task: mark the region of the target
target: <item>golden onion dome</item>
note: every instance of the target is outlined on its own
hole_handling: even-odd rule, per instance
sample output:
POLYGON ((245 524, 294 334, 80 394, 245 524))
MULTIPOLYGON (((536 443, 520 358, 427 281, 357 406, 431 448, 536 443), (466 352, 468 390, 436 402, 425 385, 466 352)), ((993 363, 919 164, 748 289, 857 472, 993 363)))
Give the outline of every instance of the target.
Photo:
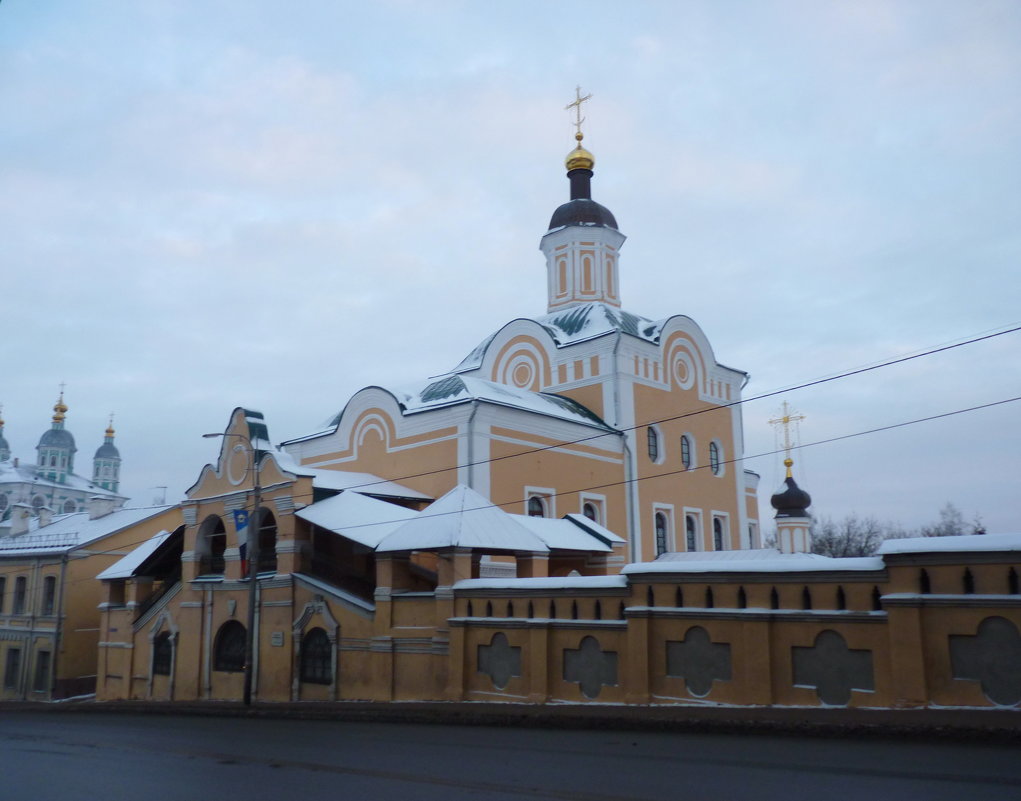
POLYGON ((574 135, 578 143, 576 147, 568 154, 565 160, 565 165, 567 170, 583 169, 592 170, 594 166, 594 157, 591 152, 582 147, 581 142, 584 136, 580 131, 574 135))
POLYGON ((53 420, 55 422, 60 422, 64 420, 68 408, 63 399, 63 393, 61 392, 60 396, 53 408, 54 413, 53 420))

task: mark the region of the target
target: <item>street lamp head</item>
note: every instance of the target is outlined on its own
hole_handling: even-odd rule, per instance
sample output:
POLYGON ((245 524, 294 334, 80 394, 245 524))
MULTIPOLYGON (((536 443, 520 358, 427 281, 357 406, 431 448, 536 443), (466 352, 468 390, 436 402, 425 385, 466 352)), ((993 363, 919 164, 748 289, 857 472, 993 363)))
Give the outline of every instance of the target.
POLYGON ((206 433, 201 435, 204 438, 216 438, 226 436, 222 433, 206 433))

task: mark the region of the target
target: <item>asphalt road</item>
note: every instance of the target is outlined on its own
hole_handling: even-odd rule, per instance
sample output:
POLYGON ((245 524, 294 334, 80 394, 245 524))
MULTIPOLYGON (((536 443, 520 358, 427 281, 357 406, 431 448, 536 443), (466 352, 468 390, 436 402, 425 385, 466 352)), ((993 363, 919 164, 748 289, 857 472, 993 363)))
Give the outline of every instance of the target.
POLYGON ((520 801, 526 799, 605 801, 785 799, 819 798, 823 801, 909 799, 940 800, 1021 799, 1021 751, 1017 744, 899 741, 873 737, 851 739, 765 735, 565 730, 168 715, 35 713, 0 709, 0 801, 26 798, 179 801, 289 800, 420 801, 520 801))

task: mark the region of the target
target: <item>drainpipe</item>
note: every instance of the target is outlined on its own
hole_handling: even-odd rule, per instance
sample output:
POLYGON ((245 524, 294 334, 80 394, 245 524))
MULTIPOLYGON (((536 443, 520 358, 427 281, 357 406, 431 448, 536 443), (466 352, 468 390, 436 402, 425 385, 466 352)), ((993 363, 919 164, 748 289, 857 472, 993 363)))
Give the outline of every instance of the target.
POLYGON ((29 680, 31 676, 31 666, 33 662, 33 650, 35 639, 36 611, 36 597, 40 567, 40 559, 38 556, 34 562, 30 580, 26 588, 26 599, 28 606, 30 619, 27 634, 25 652, 25 657, 22 661, 21 670, 21 700, 28 700, 29 688, 29 680))
MULTIPOLYGON (((638 562, 640 527, 636 512, 637 506, 635 495, 637 488, 635 481, 635 466, 632 456, 632 451, 628 442, 628 432, 621 432, 624 456, 625 501, 626 505, 629 562, 638 562)), ((616 338, 612 352, 613 366, 614 426, 621 429, 621 399, 619 353, 623 332, 618 328, 616 332, 616 338)))
POLYGON ((64 614, 63 606, 64 598, 64 592, 68 559, 67 553, 62 554, 58 594, 56 602, 56 608, 57 617, 53 655, 51 662, 51 670, 50 697, 52 701, 56 688, 60 653, 63 647, 62 638, 62 633, 64 614))
POLYGON ((469 488, 475 490, 475 469, 474 424, 479 405, 478 399, 472 399, 472 409, 469 415, 467 423, 467 483, 469 488))

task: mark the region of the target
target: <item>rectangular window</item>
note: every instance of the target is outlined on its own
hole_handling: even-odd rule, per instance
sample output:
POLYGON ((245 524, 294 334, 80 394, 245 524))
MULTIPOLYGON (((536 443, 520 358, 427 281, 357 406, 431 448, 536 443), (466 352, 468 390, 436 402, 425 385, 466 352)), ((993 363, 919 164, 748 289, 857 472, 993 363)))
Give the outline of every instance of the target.
POLYGON ((17 648, 9 648, 6 653, 4 683, 4 690, 17 690, 19 685, 20 666, 21 658, 21 651, 17 648))
POLYGON ((5 592, 6 588, 6 577, 0 576, 0 614, 4 613, 5 592))
POLYGON ((53 615, 55 610, 56 590, 56 576, 46 576, 44 579, 42 605, 42 615, 46 616, 53 615))
POLYGON ((33 690, 37 692, 47 692, 49 689, 50 665, 50 659, 51 655, 49 651, 38 651, 36 659, 36 668, 33 686, 33 690))
POLYGON ((16 615, 20 615, 25 613, 25 604, 27 588, 27 579, 23 576, 16 578, 15 583, 12 613, 16 615))

